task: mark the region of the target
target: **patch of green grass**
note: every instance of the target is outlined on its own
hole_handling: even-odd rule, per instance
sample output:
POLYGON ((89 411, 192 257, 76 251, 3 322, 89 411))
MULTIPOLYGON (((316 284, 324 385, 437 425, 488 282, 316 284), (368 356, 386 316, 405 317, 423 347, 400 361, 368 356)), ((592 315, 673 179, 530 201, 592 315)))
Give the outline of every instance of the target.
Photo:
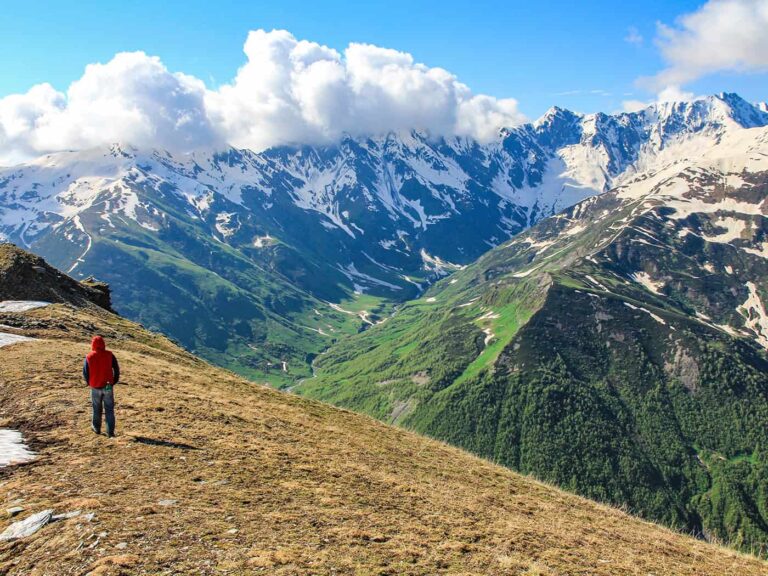
POLYGON ((533 312, 519 303, 513 303, 489 311, 499 318, 480 320, 475 320, 475 324, 482 328, 489 329, 493 335, 488 344, 478 356, 473 360, 456 380, 455 383, 459 383, 476 376, 483 370, 493 365, 502 351, 510 342, 521 326, 529 320, 533 312))

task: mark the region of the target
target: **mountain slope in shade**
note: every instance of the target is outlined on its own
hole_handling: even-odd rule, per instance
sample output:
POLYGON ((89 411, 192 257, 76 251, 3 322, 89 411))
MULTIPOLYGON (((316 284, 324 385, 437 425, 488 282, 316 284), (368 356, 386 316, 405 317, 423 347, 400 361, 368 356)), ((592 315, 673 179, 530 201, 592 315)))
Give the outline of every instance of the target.
POLYGON ((1 315, 2 323, 13 323, 16 331, 37 340, 0 348, 0 425, 20 429, 38 457, 31 463, 0 469, 0 497, 5 508, 19 505, 25 509, 13 519, 1 519, 0 528, 46 509, 66 516, 22 540, 0 543, 0 571, 9 576, 36 574, 276 574, 356 574, 427 575, 442 573, 514 575, 580 573, 608 576, 644 574, 686 575, 765 574, 765 562, 687 537, 537 482, 443 444, 325 405, 260 387, 200 361, 164 339, 89 303, 81 307, 58 304, 23 313, 1 315), (124 376, 115 393, 118 401, 118 438, 109 441, 89 431, 86 396, 77 368, 94 329, 102 332, 120 359, 124 376))
POLYGON ((756 128, 726 136, 702 156, 681 156, 667 165, 627 180, 624 185, 547 219, 430 289, 423 297, 404 306, 384 324, 339 344, 316 362, 318 376, 297 388, 300 392, 418 430, 591 497, 622 504, 648 517, 750 550, 764 551, 768 541, 768 355, 768 291, 768 129, 756 128))
POLYGON ((346 138, 336 145, 273 148, 257 154, 246 150, 202 150, 186 156, 116 144, 110 148, 53 154, 23 165, 0 170, 0 236, 35 251, 81 279, 93 274, 111 284, 117 311, 171 336, 188 348, 253 378, 264 378, 281 385, 309 375, 309 362, 339 336, 367 327, 387 310, 381 301, 400 302, 416 296, 438 278, 460 268, 537 221, 682 155, 699 156, 728 134, 768 123, 768 114, 730 93, 693 102, 661 104, 633 114, 582 116, 555 107, 536 122, 502 131, 496 141, 483 145, 468 139, 442 139, 415 132, 367 138, 346 138), (341 306, 348 314, 328 306, 328 301, 341 306))

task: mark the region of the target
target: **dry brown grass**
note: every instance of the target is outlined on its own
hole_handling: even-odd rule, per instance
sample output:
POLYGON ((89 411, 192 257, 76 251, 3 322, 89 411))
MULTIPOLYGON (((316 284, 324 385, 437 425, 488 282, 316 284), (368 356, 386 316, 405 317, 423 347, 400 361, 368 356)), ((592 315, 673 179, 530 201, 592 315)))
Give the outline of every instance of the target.
POLYGON ((0 471, 0 504, 4 508, 21 499, 26 514, 52 507, 58 513, 78 509, 96 514, 92 522, 80 517, 51 524, 24 541, 0 544, 0 575, 131 574, 310 574, 409 575, 413 574, 574 575, 768 575, 766 563, 670 531, 541 484, 450 447, 346 411, 254 385, 178 351, 173 345, 107 313, 56 306, 25 314, 23 333, 47 339, 0 349, 0 425, 19 427, 41 455, 35 462, 0 471), (124 370, 124 383, 118 386, 118 439, 98 438, 89 431, 87 391, 79 374, 88 336, 97 327, 110 338, 124 370))

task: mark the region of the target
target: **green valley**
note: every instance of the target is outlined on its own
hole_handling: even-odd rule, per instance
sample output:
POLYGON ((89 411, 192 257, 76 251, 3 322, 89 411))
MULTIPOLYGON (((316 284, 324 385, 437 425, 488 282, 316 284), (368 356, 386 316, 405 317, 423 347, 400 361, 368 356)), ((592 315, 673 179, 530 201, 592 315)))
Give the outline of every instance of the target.
MULTIPOLYGON (((341 341, 316 362, 317 376, 300 385, 298 391, 455 444, 489 459, 595 499, 621 505, 640 515, 710 539, 727 542, 748 551, 764 553, 768 544, 768 356, 763 346, 768 268, 758 249, 768 229, 766 171, 728 166, 739 173, 738 185, 722 187, 724 160, 718 155, 700 162, 675 164, 545 220, 437 285, 367 332, 341 341), (743 222, 744 233, 732 239, 721 223, 743 222)), ((739 158, 738 144, 729 143, 728 158, 739 158)))

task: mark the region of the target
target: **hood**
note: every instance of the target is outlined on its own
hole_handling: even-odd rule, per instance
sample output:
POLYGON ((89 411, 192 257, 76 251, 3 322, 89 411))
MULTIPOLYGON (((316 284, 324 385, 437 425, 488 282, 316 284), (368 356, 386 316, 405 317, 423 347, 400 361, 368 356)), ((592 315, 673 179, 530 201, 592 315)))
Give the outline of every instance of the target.
POLYGON ((106 347, 105 342, 102 336, 95 336, 92 340, 91 347, 92 345, 92 350, 97 352, 100 351, 104 351, 106 347))

